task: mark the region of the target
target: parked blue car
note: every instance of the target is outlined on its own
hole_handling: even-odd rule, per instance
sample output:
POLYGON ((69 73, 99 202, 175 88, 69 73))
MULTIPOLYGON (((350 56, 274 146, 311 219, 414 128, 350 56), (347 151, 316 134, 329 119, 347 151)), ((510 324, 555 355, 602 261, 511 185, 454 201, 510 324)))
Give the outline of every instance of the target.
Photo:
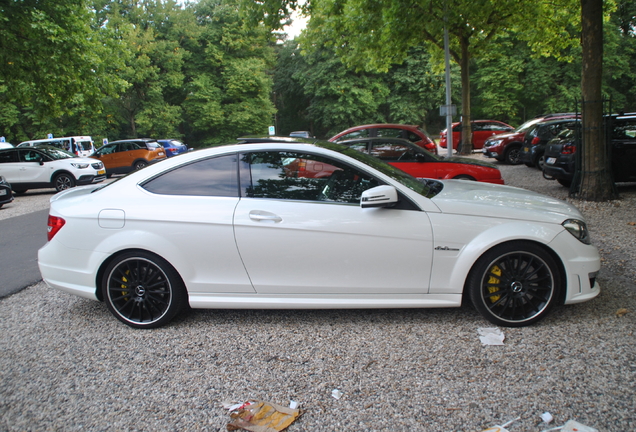
POLYGON ((164 147, 167 157, 171 157, 179 154, 184 153, 189 151, 188 147, 180 141, 172 139, 161 139, 156 141, 164 147))

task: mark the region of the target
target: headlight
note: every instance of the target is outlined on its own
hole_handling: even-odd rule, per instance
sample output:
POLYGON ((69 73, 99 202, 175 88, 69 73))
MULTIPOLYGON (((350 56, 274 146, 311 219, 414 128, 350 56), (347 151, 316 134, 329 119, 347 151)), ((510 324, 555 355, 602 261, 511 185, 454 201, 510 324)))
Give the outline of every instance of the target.
POLYGON ((71 163, 72 166, 79 169, 84 169, 89 167, 89 164, 87 163, 71 163))
POLYGON ((500 140, 489 140, 486 142, 486 146, 493 146, 498 145, 504 140, 498 139, 500 140))
POLYGON ((562 226, 575 237, 580 241, 585 244, 590 244, 590 239, 588 230, 586 224, 582 221, 574 219, 568 219, 562 223, 562 226))

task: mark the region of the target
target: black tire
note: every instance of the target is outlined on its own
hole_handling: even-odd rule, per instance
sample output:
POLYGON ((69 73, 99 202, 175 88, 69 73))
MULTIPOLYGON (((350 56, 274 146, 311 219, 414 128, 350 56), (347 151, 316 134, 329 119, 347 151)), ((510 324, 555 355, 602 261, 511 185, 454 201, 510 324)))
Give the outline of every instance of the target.
POLYGON ((467 287, 472 303, 482 316, 494 324, 509 327, 519 327, 533 324, 544 318, 553 306, 561 301, 562 279, 560 267, 551 255, 538 245, 528 242, 511 242, 496 247, 485 253, 475 264, 467 281, 467 287))
POLYGON ((106 176, 106 178, 110 179, 111 178, 113 174, 111 173, 107 173, 106 176))
POLYGON ((518 165, 521 163, 520 156, 521 151, 521 147, 518 143, 517 145, 509 145, 507 149, 505 150, 504 159, 508 164, 513 165, 518 165))
POLYGON ((133 169, 135 170, 139 170, 147 166, 148 164, 149 163, 144 160, 138 160, 140 161, 136 161, 133 165, 133 169))
POLYGON ((536 164, 536 168, 540 170, 542 172, 545 165, 545 155, 542 155, 537 159, 536 164))
POLYGON ((465 180, 476 181, 476 179, 468 175, 459 175, 455 177, 452 179, 465 180))
POLYGON ((14 194, 18 195, 22 195, 26 193, 29 190, 27 189, 19 190, 13 189, 14 194))
POLYGON ((535 166, 535 164, 531 163, 525 163, 526 166, 531 168, 535 166))
POLYGON ((570 187, 572 182, 571 179, 557 179, 557 182, 563 186, 566 187, 570 187))
POLYGON ((153 328, 161 326, 167 323, 182 310, 187 301, 187 293, 182 281, 176 270, 165 260, 153 254, 142 251, 130 251, 117 256, 106 268, 103 275, 101 286, 103 298, 108 308, 114 316, 122 322, 134 328, 153 328))
POLYGON ((54 186, 57 192, 59 192, 70 188, 75 187, 75 179, 72 175, 65 173, 60 173, 55 177, 54 182, 54 186))

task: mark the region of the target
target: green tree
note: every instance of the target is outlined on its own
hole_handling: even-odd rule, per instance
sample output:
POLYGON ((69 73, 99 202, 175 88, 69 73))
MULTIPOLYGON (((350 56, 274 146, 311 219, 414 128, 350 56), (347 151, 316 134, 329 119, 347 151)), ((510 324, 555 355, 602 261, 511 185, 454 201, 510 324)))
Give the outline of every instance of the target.
POLYGON ((193 46, 190 64, 187 69, 186 97, 183 106, 190 134, 198 143, 211 144, 232 140, 241 135, 266 133, 268 126, 273 124, 275 109, 271 100, 272 80, 269 74, 274 65, 273 36, 264 26, 247 26, 239 13, 238 4, 230 0, 220 2, 213 0, 203 0, 192 6, 200 32, 198 43, 193 46))

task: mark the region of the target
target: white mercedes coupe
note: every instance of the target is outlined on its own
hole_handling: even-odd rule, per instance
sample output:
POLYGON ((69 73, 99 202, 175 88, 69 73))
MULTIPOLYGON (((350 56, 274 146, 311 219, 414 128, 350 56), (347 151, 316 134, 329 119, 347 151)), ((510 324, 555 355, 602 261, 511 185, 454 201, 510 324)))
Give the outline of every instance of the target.
POLYGON ((590 300, 600 293, 596 277, 601 265, 597 248, 591 245, 586 224, 579 210, 565 202, 517 188, 463 180, 418 180, 375 158, 340 145, 324 142, 308 143, 272 138, 264 142, 229 145, 196 151, 149 166, 106 185, 69 189, 52 197, 48 225, 48 243, 39 250, 39 265, 44 280, 49 286, 87 298, 103 301, 116 318, 133 328, 161 327, 186 308, 299 309, 340 308, 419 308, 458 307, 466 299, 489 321, 502 326, 527 326, 540 320, 557 304, 571 304, 590 300))

